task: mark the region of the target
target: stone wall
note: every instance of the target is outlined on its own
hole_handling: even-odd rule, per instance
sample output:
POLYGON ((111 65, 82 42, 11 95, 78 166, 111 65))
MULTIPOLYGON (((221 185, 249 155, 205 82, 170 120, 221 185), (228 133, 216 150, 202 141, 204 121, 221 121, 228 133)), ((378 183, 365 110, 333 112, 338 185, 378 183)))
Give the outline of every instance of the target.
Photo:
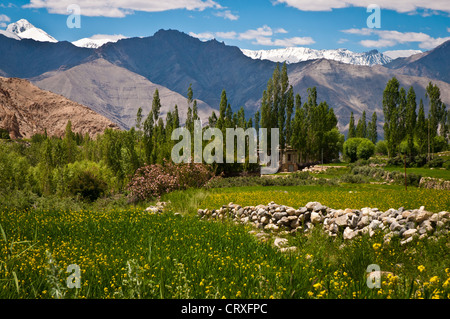
POLYGON ((306 233, 315 227, 320 227, 330 236, 342 236, 346 241, 367 233, 371 237, 381 231, 384 235, 384 241, 388 242, 395 236, 401 237, 401 244, 405 244, 414 240, 444 235, 448 235, 450 228, 450 213, 446 211, 435 213, 427 211, 423 206, 418 209, 407 210, 403 208, 381 211, 376 208, 348 209, 333 209, 316 202, 309 202, 303 207, 295 208, 277 204, 272 202, 267 205, 248 206, 244 207, 234 203, 230 203, 218 209, 198 209, 198 216, 202 219, 224 219, 229 218, 239 223, 250 224, 259 229, 276 233, 281 231, 306 233))

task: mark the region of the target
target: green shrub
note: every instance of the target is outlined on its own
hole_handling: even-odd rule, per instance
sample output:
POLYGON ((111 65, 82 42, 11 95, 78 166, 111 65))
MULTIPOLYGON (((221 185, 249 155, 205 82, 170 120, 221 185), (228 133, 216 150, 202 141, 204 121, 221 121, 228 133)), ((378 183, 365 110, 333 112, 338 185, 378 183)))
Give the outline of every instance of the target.
POLYGON ((343 183, 349 183, 356 184, 368 182, 366 181, 368 180, 361 175, 345 174, 340 177, 340 182, 343 183))
POLYGON ((445 170, 450 170, 450 161, 446 161, 443 165, 443 168, 447 169, 445 170))
POLYGON ((363 139, 360 143, 357 148, 357 158, 359 159, 363 159, 367 160, 372 156, 374 155, 375 151, 375 145, 371 141, 367 139, 363 139))
POLYGON ((367 160, 369 158, 373 155, 375 151, 375 147, 373 143, 369 140, 365 138, 350 138, 345 142, 343 146, 343 150, 344 158, 351 162, 354 162, 359 159, 363 159, 367 160))
POLYGON ((424 167, 429 168, 441 168, 443 165, 445 161, 441 158, 440 157, 436 157, 428 162, 424 167))
POLYGON ((91 202, 96 200, 106 192, 107 188, 106 182, 92 172, 90 171, 82 171, 72 178, 68 185, 68 190, 72 195, 79 196, 83 199, 91 201, 91 202))
POLYGON ((9 132, 7 130, 0 128, 0 139, 5 139, 9 140, 10 138, 9 132))
POLYGON ((445 137, 441 136, 435 136, 433 140, 434 146, 434 152, 439 152, 446 151, 448 147, 447 141, 446 141, 445 137))
POLYGON ((380 141, 378 141, 375 146, 375 153, 377 154, 384 155, 388 155, 388 152, 387 145, 386 141, 382 140, 380 141))

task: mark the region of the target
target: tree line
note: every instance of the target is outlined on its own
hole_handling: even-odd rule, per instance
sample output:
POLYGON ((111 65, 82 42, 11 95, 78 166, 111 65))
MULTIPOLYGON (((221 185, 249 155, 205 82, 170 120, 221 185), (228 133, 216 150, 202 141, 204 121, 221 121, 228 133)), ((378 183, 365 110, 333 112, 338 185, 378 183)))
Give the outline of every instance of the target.
POLYGON ((397 79, 394 76, 387 84, 383 93, 384 133, 384 140, 386 141, 388 156, 393 157, 399 154, 405 154, 410 157, 427 154, 428 160, 431 154, 441 150, 445 150, 449 141, 450 113, 446 106, 441 100, 439 86, 430 82, 426 88, 426 92, 425 96, 428 102, 428 116, 425 115, 424 101, 420 99, 417 114, 417 100, 415 91, 413 87, 409 87, 408 91, 402 87, 397 79))
MULTIPOLYGON (((261 128, 280 128, 280 150, 290 147, 298 151, 298 163, 325 161, 329 162, 339 158, 344 151, 344 144, 353 139, 358 139, 349 150, 358 156, 370 157, 374 143, 385 143, 389 157, 394 157, 398 154, 406 154, 410 156, 429 154, 448 147, 450 120, 449 112, 441 101, 439 88, 431 83, 425 88, 429 111, 426 116, 424 102, 420 99, 417 113, 416 96, 413 86, 406 91, 394 76, 388 83, 383 93, 384 141, 377 141, 377 114, 373 113, 371 120, 367 121, 365 111, 356 124, 352 113, 347 139, 338 131, 338 121, 333 109, 326 101, 319 102, 316 87, 308 88, 306 97, 302 98, 289 83, 286 64, 277 65, 262 95, 260 109, 251 117, 247 117, 243 106, 234 112, 228 100, 226 90, 222 91, 218 113, 213 112, 203 130, 211 126, 219 129, 225 134, 226 128, 255 128, 256 132, 261 128)), ((128 131, 108 129, 94 139, 89 136, 73 132, 71 121, 67 123, 65 134, 62 138, 48 136, 46 132, 34 135, 29 141, 9 141, 0 143, 0 185, 3 191, 26 188, 37 194, 55 194, 67 195, 76 193, 80 184, 88 183, 87 188, 98 188, 113 192, 123 191, 137 170, 147 165, 162 164, 171 159, 172 148, 178 142, 171 139, 173 130, 182 125, 177 104, 163 119, 161 115, 161 103, 158 90, 154 91, 150 113, 144 117, 142 107, 138 109, 135 126, 128 131)), ((245 164, 214 163, 211 168, 216 173, 234 174, 240 172, 258 170, 259 165, 248 163, 248 152, 245 164)), ((187 91, 187 108, 185 126, 193 135, 195 121, 199 119, 198 106, 190 85, 187 91)), ((202 141, 206 145, 210 141, 202 141)))

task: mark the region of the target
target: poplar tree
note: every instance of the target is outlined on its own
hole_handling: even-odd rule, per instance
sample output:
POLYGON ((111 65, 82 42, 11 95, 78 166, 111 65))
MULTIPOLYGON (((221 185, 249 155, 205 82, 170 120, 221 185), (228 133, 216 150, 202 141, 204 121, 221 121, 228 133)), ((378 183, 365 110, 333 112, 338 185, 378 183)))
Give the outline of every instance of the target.
POLYGON ((384 128, 384 137, 387 144, 388 154, 389 157, 394 157, 398 144, 401 142, 395 139, 398 137, 397 129, 398 125, 398 108, 400 96, 399 91, 399 81, 394 77, 390 80, 389 80, 383 93, 383 110, 385 121, 384 128))
POLYGON ((426 154, 427 152, 428 138, 428 124, 425 115, 423 100, 421 99, 420 98, 419 107, 419 108, 417 120, 415 132, 416 139, 418 144, 419 152, 421 154, 426 154))
POLYGON ((417 117, 416 110, 417 106, 416 101, 416 95, 413 87, 411 86, 408 91, 406 99, 407 100, 406 107, 406 113, 405 130, 408 147, 408 152, 409 156, 413 156, 414 146, 414 136, 416 128, 416 123, 417 117))
POLYGON ((358 121, 358 123, 356 129, 356 137, 365 138, 367 137, 367 129, 366 114, 365 109, 362 114, 362 115, 358 121))
POLYGON ((378 138, 377 129, 377 115, 375 111, 372 116, 372 118, 368 125, 367 132, 367 138, 373 142, 375 145, 376 143, 378 138))
POLYGON ((353 112, 351 112, 349 125, 348 134, 347 140, 348 139, 357 137, 356 136, 356 131, 355 127, 354 116, 353 112))

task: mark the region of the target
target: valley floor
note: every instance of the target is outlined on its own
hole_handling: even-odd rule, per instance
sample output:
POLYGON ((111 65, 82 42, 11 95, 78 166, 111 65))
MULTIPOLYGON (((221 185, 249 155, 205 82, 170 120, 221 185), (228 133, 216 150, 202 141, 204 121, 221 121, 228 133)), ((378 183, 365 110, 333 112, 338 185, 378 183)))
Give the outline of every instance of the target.
POLYGON ((0 211, 1 240, 0 298, 150 298, 176 299, 193 298, 205 299, 274 298, 450 298, 450 242, 448 236, 430 240, 422 240, 403 245, 396 240, 383 244, 382 235, 372 237, 364 236, 345 242, 341 237, 331 238, 317 227, 306 235, 286 236, 290 244, 300 248, 293 253, 281 253, 273 244, 273 238, 263 242, 252 234, 253 227, 236 224, 228 220, 217 222, 201 220, 196 216, 196 208, 218 208, 231 202, 243 205, 266 204, 270 202, 297 207, 314 200, 333 208, 348 208, 377 207, 381 210, 402 207, 410 209, 422 206, 433 212, 450 211, 450 193, 444 190, 422 189, 411 187, 406 192, 402 186, 388 185, 346 184, 341 186, 245 187, 181 191, 167 194, 161 200, 171 202, 163 213, 149 213, 140 208, 72 211, 47 209, 43 210, 4 208, 0 211), (369 288, 367 284, 368 265, 378 265, 382 272, 380 288, 369 288), (80 271, 80 288, 68 289, 66 283, 68 265, 76 265, 80 271))

